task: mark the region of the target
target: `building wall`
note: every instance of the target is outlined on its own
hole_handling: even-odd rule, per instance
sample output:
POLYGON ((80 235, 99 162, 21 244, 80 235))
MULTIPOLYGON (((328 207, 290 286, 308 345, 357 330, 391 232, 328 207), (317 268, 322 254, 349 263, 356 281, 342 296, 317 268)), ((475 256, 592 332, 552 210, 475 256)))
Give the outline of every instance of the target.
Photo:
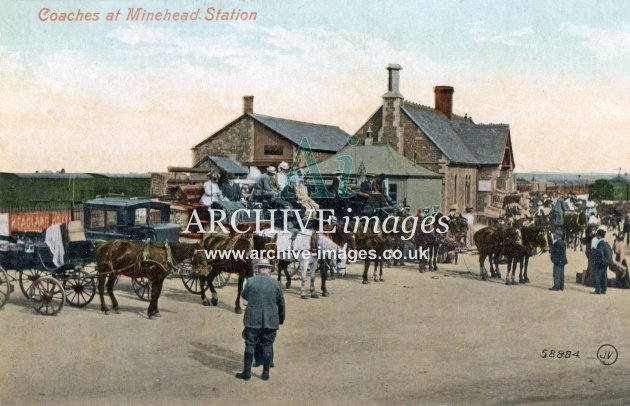
POLYGON ((382 123, 382 108, 379 108, 368 120, 355 134, 358 138, 360 144, 364 144, 368 134, 368 129, 370 129, 372 136, 379 133, 381 129, 382 123))
POLYGON ((459 212, 463 212, 466 207, 476 208, 477 204, 477 167, 469 167, 449 166, 445 175, 445 179, 444 190, 442 198, 442 210, 445 214, 453 204, 457 204, 459 212))
POLYGON ((294 144, 265 127, 259 123, 255 121, 254 128, 253 159, 251 164, 258 166, 265 166, 272 165, 277 166, 277 164, 283 161, 290 163, 293 161, 294 153, 294 144), (265 146, 282 149, 281 154, 265 154, 265 146))
POLYGON ((431 171, 438 173, 444 173, 445 169, 446 158, 430 139, 412 122, 406 114, 402 114, 401 119, 401 124, 403 127, 402 135, 404 139, 403 143, 404 149, 401 153, 410 160, 431 171))
MULTIPOLYGON (((405 196, 407 200, 407 203, 411 210, 411 214, 415 214, 417 209, 430 208, 432 211, 434 206, 440 206, 442 199, 442 179, 432 179, 412 178, 405 181, 405 196)), ((398 199, 402 202, 402 197, 398 199)))
POLYGON ((252 152, 253 136, 252 138, 254 121, 251 117, 243 116, 232 124, 216 133, 207 141, 193 149, 193 166, 204 158, 209 155, 227 156, 241 162, 248 162, 252 160, 252 152))

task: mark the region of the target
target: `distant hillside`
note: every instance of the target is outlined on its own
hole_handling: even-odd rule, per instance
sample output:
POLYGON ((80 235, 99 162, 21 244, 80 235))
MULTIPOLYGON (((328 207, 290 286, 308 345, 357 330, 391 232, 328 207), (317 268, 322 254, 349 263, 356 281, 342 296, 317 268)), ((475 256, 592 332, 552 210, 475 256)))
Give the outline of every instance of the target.
MULTIPOLYGON (((517 179, 523 179, 531 181, 532 179, 550 181, 556 183, 561 183, 565 182, 573 184, 581 183, 585 183, 589 184, 594 182, 595 180, 604 179, 612 180, 618 177, 618 174, 612 173, 592 173, 548 172, 514 172, 517 179)), ((622 174, 621 177, 627 181, 630 181, 630 175, 626 174, 622 174)))

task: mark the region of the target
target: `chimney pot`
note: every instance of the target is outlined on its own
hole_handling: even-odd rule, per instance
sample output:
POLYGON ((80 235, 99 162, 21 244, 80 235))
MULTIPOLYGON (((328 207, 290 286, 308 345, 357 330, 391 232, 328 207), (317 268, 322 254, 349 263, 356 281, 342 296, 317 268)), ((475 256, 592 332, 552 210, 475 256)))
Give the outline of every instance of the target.
POLYGON ((452 114, 453 98, 454 88, 450 86, 435 86, 434 90, 435 94, 435 110, 440 112, 447 116, 451 120, 452 114))
POLYGON ((243 114, 253 114, 253 108, 254 96, 248 95, 250 96, 243 96, 243 114))

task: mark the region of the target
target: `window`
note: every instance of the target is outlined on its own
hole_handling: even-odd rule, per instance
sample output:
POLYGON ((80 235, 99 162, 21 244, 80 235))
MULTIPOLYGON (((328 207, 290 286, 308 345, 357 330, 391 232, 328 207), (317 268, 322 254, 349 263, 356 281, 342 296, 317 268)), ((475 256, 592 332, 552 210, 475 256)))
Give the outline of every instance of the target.
POLYGON ((398 201, 397 184, 391 183, 389 183, 389 188, 388 193, 389 191, 389 196, 394 202, 398 201))
POLYGON ((96 229, 114 226, 117 224, 117 212, 113 210, 108 211, 102 210, 91 210, 89 214, 90 217, 89 222, 89 227, 92 229, 96 229))
POLYGON ((467 207, 470 207, 472 204, 471 182, 471 175, 466 175, 465 180, 465 203, 467 207))
POLYGON ((281 145, 264 145, 264 155, 283 155, 283 146, 281 145))

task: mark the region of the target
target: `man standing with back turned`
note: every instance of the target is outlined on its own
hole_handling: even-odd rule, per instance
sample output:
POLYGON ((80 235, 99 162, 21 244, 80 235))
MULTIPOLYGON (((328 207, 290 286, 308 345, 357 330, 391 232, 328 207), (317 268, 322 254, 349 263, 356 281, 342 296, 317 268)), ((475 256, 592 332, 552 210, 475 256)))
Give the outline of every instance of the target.
POLYGON ((248 302, 244 317, 244 329, 242 335, 245 341, 244 364, 243 371, 235 375, 238 379, 249 380, 251 376, 251 370, 255 349, 259 343, 262 347, 262 354, 263 372, 260 379, 268 380, 273 345, 279 325, 283 324, 285 317, 285 304, 282 290, 279 283, 268 275, 272 268, 268 260, 262 259, 256 265, 257 275, 249 279, 241 294, 244 299, 248 302))
POLYGON ((564 291, 564 268, 567 263, 566 250, 566 245, 562 238, 562 232, 559 230, 555 230, 553 237, 553 242, 550 249, 550 258, 553 265, 553 287, 548 290, 555 291, 564 291))

